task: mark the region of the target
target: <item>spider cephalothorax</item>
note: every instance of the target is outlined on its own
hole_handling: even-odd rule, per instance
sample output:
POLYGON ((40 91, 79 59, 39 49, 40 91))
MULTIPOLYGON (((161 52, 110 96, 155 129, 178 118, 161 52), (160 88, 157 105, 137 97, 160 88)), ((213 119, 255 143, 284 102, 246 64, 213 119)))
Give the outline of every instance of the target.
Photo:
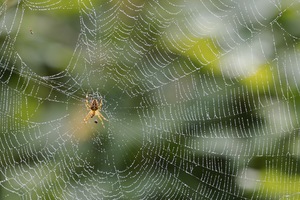
POLYGON ((88 98, 88 96, 86 96, 86 106, 89 111, 89 112, 84 119, 84 120, 86 124, 89 119, 94 117, 95 115, 98 116, 99 119, 102 124, 103 127, 105 127, 103 121, 104 120, 108 121, 100 112, 102 108, 103 103, 102 99, 100 99, 99 103, 97 99, 92 99, 91 103, 89 103, 88 98))

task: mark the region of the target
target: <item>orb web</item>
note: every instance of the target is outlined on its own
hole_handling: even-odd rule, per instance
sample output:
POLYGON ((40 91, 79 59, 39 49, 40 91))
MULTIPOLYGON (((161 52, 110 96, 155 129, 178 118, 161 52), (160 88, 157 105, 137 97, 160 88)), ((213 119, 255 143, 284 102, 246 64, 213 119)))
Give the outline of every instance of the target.
POLYGON ((2 1, 0 9, 0 153, 0 194, 2 199, 209 199, 298 199, 300 179, 298 167, 300 149, 298 113, 299 107, 299 40, 298 15, 299 1, 264 1, 200 0, 185 1, 175 0, 161 1, 153 0, 95 1, 91 0, 71 1, 50 0, 44 1, 2 1), (90 110, 84 105, 86 96, 104 101, 101 113, 107 120, 103 127, 95 117, 85 123, 84 119, 90 110))

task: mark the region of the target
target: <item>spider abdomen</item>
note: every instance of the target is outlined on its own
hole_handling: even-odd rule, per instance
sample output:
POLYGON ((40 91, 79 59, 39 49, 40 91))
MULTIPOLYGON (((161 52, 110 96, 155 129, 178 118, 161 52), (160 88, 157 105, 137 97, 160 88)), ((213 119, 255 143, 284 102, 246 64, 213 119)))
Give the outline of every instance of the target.
POLYGON ((95 100, 93 100, 91 104, 90 109, 94 111, 98 110, 98 102, 95 100))

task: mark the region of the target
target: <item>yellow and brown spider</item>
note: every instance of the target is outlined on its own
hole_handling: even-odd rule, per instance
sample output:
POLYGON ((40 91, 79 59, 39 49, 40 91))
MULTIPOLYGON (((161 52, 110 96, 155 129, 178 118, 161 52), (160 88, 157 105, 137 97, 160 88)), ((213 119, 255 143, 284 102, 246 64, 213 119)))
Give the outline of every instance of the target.
POLYGON ((92 118, 96 115, 99 119, 102 124, 102 125, 105 129, 105 126, 103 122, 103 120, 109 121, 100 113, 100 112, 102 108, 103 103, 101 98, 99 102, 98 103, 97 99, 92 99, 91 103, 89 103, 87 94, 86 97, 86 102, 85 104, 87 108, 89 111, 89 112, 84 119, 84 121, 86 124, 88 120, 92 118))

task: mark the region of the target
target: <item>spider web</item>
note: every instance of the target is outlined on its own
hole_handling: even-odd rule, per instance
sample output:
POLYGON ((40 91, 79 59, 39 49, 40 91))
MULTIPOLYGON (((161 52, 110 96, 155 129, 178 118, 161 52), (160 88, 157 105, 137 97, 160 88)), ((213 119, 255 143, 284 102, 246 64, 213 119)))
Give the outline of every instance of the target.
POLYGON ((189 1, 175 0, 162 1, 154 0, 69 1, 51 0, 44 1, 24 0, 5 0, 0 5, 0 153, 0 199, 300 199, 300 174, 298 165, 300 153, 299 124, 299 46, 299 1, 257 0, 193 0, 189 1), (95 123, 96 117, 84 124, 83 120, 88 113, 85 104, 86 95, 92 100, 103 101, 102 115, 109 120, 104 122, 105 128, 99 123, 95 123))

